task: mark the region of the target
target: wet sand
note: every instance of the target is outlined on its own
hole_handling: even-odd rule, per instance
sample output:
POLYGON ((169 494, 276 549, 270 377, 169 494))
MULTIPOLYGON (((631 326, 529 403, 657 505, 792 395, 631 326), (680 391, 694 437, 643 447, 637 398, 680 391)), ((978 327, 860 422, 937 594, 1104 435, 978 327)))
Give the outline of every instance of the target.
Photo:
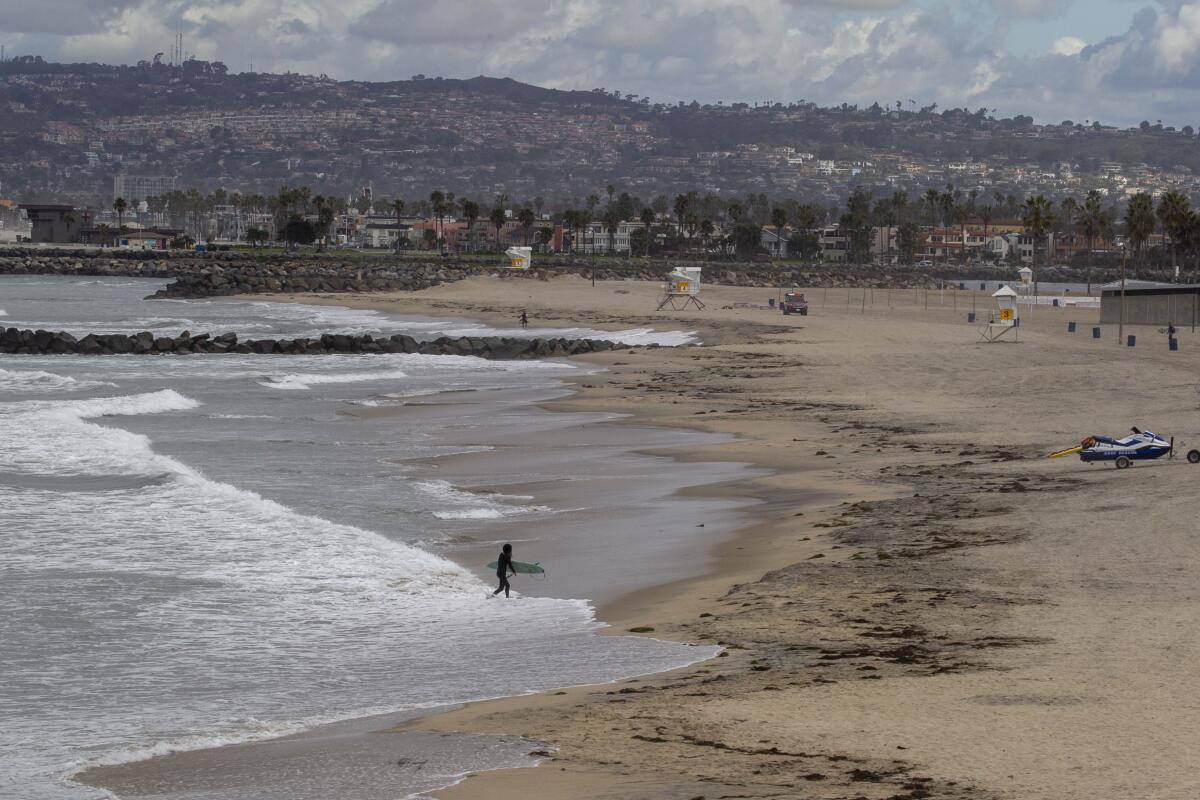
MULTIPOLYGON (((773 471, 742 487, 765 502, 754 510, 761 520, 721 547, 712 574, 636 593, 599 609, 616 630, 651 625, 656 636, 725 644, 729 655, 686 670, 626 684, 480 704, 415 723, 411 728, 510 733, 545 741, 559 749, 537 769, 484 773, 440 793, 441 798, 649 798, 740 797, 993 798, 1191 797, 1197 789, 1189 765, 1200 739, 1200 710, 1191 702, 1200 602, 1191 574, 1200 546, 1194 542, 1193 487, 1200 470, 1176 459, 1123 471, 1044 456, 1091 433, 1121 434, 1134 424, 1200 446, 1196 375, 1200 338, 1185 330, 1176 354, 1153 329, 1138 329, 1139 347, 1124 348, 1110 327, 1094 341, 1095 310, 1026 309, 1019 344, 982 345, 965 312, 991 308, 986 297, 894 292, 889 309, 886 292, 810 291, 814 313, 805 319, 727 305, 765 302, 771 291, 706 287, 707 312, 659 316, 657 324, 695 327, 722 343, 714 347, 624 352, 594 358, 612 369, 558 408, 627 411, 644 420, 739 436, 696 455, 750 462, 773 471)), ((526 287, 513 281, 432 289, 425 314, 450 304, 465 313, 504 316, 525 305, 539 322, 623 326, 648 322, 655 286, 609 284, 596 288, 567 280, 526 287)))
POLYGON ((626 414, 631 424, 676 427, 737 437, 672 452, 675 458, 751 463, 764 471, 737 483, 698 491, 756 499, 751 522, 712 550, 712 570, 626 594, 598 608, 614 632, 650 627, 649 636, 723 645, 726 653, 703 664, 625 683, 481 703, 405 724, 395 730, 494 733, 544 742, 548 755, 537 768, 486 772, 435 794, 441 798, 962 798, 1193 797, 1192 757, 1200 743, 1200 711, 1192 701, 1200 600, 1191 573, 1198 554, 1192 498, 1200 469, 1178 459, 1119 471, 1044 455, 1096 432, 1118 436, 1134 424, 1200 446, 1196 375, 1200 337, 1183 330, 1177 354, 1151 329, 1140 329, 1137 349, 1119 347, 1115 329, 1090 339, 1097 311, 1040 308, 1024 314, 1020 344, 981 344, 965 313, 990 309, 989 299, 964 293, 811 291, 812 315, 793 317, 737 304, 765 305, 773 290, 705 287, 703 312, 653 313, 658 285, 480 278, 411 295, 288 299, 424 314, 456 314, 508 324, 524 308, 535 324, 619 328, 646 325, 700 330, 706 347, 620 351, 585 358, 609 371, 577 379, 578 395, 546 403, 552 409, 626 414))
MULTIPOLYGON (((518 558, 539 558, 550 570, 542 579, 521 575, 511 580, 517 594, 584 599, 601 604, 667 580, 703 575, 711 566, 712 547, 741 526, 753 501, 721 488, 754 472, 727 461, 681 463, 672 452, 723 442, 729 437, 688 430, 646 426, 609 413, 550 411, 541 406, 572 395, 572 390, 562 387, 453 392, 424 396, 379 395, 370 405, 344 405, 338 413, 361 418, 403 418, 403 425, 438 431, 438 445, 457 454, 401 461, 417 466, 413 479, 444 481, 457 489, 518 506, 535 505, 546 510, 505 519, 453 519, 443 523, 462 532, 434 545, 437 552, 477 572, 485 583, 494 583, 494 575, 483 565, 496 558, 501 541, 515 542, 518 558)), ((143 761, 90 769, 75 776, 79 782, 113 791, 122 798, 222 798, 318 800, 343 792, 357 800, 378 800, 454 783, 465 773, 485 765, 536 764, 542 744, 518 737, 423 731, 394 731, 403 722, 439 710, 429 708, 323 725, 299 734, 265 741, 174 753, 143 761)), ((379 698, 379 706, 403 705, 403 696, 379 698)), ((579 364, 581 381, 596 368, 579 364)))

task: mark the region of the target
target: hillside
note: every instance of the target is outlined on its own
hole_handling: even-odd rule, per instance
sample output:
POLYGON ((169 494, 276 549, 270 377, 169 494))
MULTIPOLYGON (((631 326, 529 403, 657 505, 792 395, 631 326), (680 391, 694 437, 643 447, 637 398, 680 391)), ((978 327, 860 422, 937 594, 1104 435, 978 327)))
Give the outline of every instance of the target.
POLYGON ((1059 170, 1065 162, 1073 174, 1099 174, 1108 162, 1187 174, 1200 169, 1200 152, 1194 132, 1144 124, 1136 131, 1073 123, 1036 126, 1031 118, 994 119, 983 110, 821 107, 806 103, 766 106, 681 104, 669 106, 601 91, 559 91, 499 78, 424 78, 375 83, 290 74, 229 73, 223 64, 190 60, 178 68, 151 61, 132 66, 48 63, 28 57, 0 65, 0 195, 24 200, 110 198, 116 173, 175 176, 178 187, 271 193, 282 183, 303 184, 348 196, 371 184, 379 195, 421 196, 434 187, 486 198, 498 194, 524 198, 579 199, 611 185, 649 197, 694 189, 725 194, 751 192, 803 194, 833 202, 857 181, 916 191, 946 183, 952 161, 1022 166, 1018 173, 1059 170), (813 166, 821 160, 847 162, 845 170, 813 166))

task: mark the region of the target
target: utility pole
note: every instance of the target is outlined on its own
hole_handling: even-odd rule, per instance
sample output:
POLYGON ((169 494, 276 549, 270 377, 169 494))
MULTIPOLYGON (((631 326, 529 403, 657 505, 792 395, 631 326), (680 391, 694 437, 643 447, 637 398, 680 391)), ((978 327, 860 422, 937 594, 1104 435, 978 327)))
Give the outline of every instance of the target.
POLYGON ((1124 320, 1126 280, 1126 257, 1127 253, 1126 246, 1122 245, 1122 252, 1121 279, 1121 284, 1119 308, 1119 325, 1118 344, 1120 345, 1124 340, 1123 328, 1124 326, 1124 320))

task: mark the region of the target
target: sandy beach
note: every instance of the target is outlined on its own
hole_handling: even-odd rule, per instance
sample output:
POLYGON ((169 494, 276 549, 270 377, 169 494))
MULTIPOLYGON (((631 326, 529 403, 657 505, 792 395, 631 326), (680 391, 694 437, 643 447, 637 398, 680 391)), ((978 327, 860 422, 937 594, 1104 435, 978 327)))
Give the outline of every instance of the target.
POLYGON ((507 327, 526 309, 534 326, 696 330, 702 347, 625 349, 579 358, 604 369, 574 378, 574 395, 542 402, 547 409, 624 415, 594 430, 636 430, 647 425, 721 435, 707 442, 664 450, 664 470, 688 461, 751 464, 743 479, 683 489, 680 496, 736 502, 743 527, 723 535, 698 531, 683 574, 631 580, 643 588, 600 596, 598 616, 612 632, 724 647, 720 656, 684 669, 626 682, 485 702, 406 722, 392 731, 398 737, 450 732, 534 740, 539 767, 477 773, 435 795, 446 800, 469 798, 998 798, 1193 797, 1190 757, 1200 740, 1200 714, 1190 700, 1199 602, 1192 584, 1191 484, 1200 472, 1181 458, 1118 470, 1044 457, 1093 433, 1121 435, 1133 424, 1177 439, 1182 449, 1200 444, 1195 374, 1200 337, 1183 330, 1177 353, 1155 329, 1137 329, 1138 348, 1119 346, 1113 328, 1092 339, 1097 310, 1025 309, 1020 343, 982 344, 966 312, 991 310, 993 300, 965 292, 811 290, 812 314, 786 317, 765 307, 774 290, 705 287, 705 311, 654 313, 657 284, 480 278, 408 295, 292 296, 283 299, 422 315, 468 317, 507 327))
POLYGON ((813 313, 802 318, 734 304, 765 304, 772 291, 706 286, 704 312, 653 313, 657 285, 480 279, 406 296, 334 297, 314 300, 412 313, 465 315, 505 323, 527 308, 534 325, 683 327, 700 331, 706 347, 625 351, 590 357, 609 371, 580 380, 580 393, 551 407, 621 412, 638 421, 736 435, 737 440, 688 452, 687 457, 750 462, 771 473, 722 490, 759 499, 754 523, 717 548, 711 573, 640 591, 599 608, 614 633, 650 626, 650 636, 725 645, 725 656, 688 669, 613 686, 484 703, 413 723, 416 729, 515 734, 546 742, 555 752, 535 769, 479 774, 437 795, 443 798, 950 797, 1191 797, 1196 792, 1188 764, 1200 738, 1200 714, 1189 699, 1197 644, 1192 628, 1200 607, 1189 571, 1196 552, 1190 502, 1197 471, 1181 459, 1118 470, 1044 456, 1091 433, 1121 434, 1134 424, 1200 444, 1195 378, 1197 337, 1185 330, 1176 354, 1153 329, 1139 329, 1139 347, 1118 347, 1115 329, 1090 338, 1097 312, 1042 308, 1024 314, 1020 344, 980 344, 965 312, 992 308, 990 299, 964 293, 810 291, 813 313))

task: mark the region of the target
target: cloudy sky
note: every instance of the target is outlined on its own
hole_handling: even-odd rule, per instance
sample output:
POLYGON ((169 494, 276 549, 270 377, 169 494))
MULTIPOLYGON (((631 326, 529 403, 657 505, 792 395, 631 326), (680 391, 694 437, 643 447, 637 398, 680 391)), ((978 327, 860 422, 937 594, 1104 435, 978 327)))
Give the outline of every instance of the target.
POLYGON ((673 0, 241 0, 0 0, 0 41, 10 55, 37 54, 49 60, 131 63, 169 49, 173 31, 183 31, 186 51, 204 59, 225 61, 233 71, 292 71, 360 79, 396 79, 419 73, 461 78, 487 73, 560 88, 608 87, 662 101, 750 101, 810 99, 825 104, 840 102, 985 107, 1006 115, 1026 113, 1044 121, 1097 120, 1132 125, 1143 119, 1177 125, 1200 125, 1200 0, 673 0))

